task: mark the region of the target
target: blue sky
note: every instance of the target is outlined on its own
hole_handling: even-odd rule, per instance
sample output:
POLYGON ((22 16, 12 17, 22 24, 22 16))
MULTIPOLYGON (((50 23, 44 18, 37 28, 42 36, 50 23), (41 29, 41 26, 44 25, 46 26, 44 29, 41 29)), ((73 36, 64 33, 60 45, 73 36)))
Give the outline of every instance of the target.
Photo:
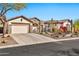
POLYGON ((36 17, 42 20, 50 20, 52 17, 54 20, 58 20, 67 19, 65 18, 70 19, 76 20, 74 19, 79 19, 79 4, 77 3, 28 3, 27 6, 28 7, 24 9, 19 11, 10 11, 6 14, 8 19, 9 19, 13 17, 23 15, 29 18, 36 17))

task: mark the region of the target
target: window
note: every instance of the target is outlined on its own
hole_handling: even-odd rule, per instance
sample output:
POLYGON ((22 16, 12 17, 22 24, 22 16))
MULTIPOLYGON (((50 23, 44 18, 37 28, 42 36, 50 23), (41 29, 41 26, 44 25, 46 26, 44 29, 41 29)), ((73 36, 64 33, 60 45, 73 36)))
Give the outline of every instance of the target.
POLYGON ((21 21, 22 23, 22 18, 21 21))

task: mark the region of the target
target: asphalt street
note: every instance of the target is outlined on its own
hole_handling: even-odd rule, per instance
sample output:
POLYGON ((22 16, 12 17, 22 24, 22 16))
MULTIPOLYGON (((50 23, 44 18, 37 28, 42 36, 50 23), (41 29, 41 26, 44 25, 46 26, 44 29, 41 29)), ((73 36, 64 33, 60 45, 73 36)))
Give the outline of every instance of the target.
POLYGON ((71 40, 59 42, 55 42, 40 44, 36 44, 23 46, 10 48, 0 49, 0 56, 78 56, 79 54, 79 40, 78 39, 76 40, 71 40))

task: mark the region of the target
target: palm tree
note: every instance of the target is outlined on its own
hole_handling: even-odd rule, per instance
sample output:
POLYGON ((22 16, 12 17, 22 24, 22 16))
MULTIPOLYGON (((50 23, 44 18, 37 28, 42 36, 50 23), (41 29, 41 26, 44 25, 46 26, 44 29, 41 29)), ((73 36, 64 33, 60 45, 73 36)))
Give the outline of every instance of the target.
POLYGON ((0 6, 0 19, 3 23, 3 38, 6 33, 7 27, 6 17, 6 13, 11 10, 15 10, 18 11, 26 7, 26 4, 24 3, 1 3, 0 6))

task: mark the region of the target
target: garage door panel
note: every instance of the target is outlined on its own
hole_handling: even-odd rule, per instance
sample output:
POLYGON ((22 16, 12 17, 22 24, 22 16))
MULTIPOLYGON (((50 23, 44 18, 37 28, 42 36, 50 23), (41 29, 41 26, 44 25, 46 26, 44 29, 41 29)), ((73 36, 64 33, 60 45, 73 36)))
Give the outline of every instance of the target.
POLYGON ((29 31, 29 25, 24 25, 18 26, 12 25, 12 33, 28 33, 29 31))

